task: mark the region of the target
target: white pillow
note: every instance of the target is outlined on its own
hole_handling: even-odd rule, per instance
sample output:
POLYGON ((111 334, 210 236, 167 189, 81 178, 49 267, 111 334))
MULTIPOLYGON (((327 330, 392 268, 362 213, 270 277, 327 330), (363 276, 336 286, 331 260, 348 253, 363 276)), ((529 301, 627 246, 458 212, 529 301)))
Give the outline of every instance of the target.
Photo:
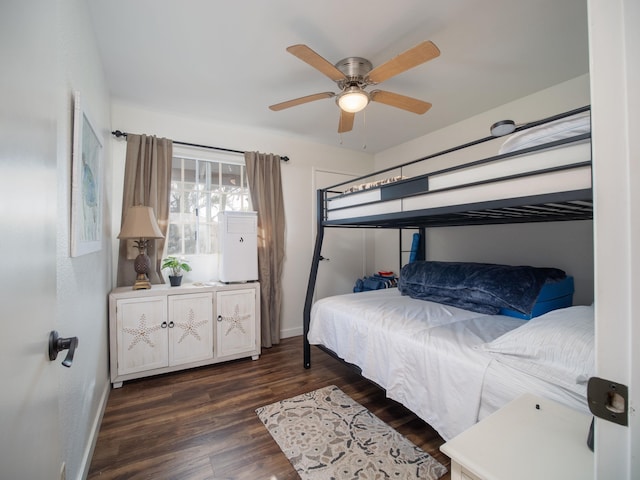
POLYGON ((575 306, 556 310, 530 320, 525 324, 505 334, 490 342, 476 347, 489 353, 498 361, 524 372, 573 390, 577 384, 585 384, 594 373, 595 365, 594 346, 594 306, 575 306))
POLYGON ((587 111, 538 126, 523 130, 510 136, 500 148, 498 153, 501 154, 530 147, 587 133, 591 130, 590 119, 590 112, 587 111))

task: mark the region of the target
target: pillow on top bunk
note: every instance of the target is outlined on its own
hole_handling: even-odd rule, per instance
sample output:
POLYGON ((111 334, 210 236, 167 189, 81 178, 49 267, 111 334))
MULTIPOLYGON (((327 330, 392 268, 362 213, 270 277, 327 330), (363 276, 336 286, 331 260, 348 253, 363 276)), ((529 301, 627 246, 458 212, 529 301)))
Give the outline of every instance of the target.
POLYGON ((510 136, 499 149, 499 154, 502 154, 522 149, 587 133, 591 130, 590 117, 590 112, 587 111, 538 126, 523 130, 510 136))
POLYGON ((556 281, 566 278, 565 272, 555 268, 542 268, 527 266, 512 266, 482 263, 418 261, 407 264, 402 268, 398 282, 398 289, 404 295, 419 299, 437 302, 481 313, 498 314, 501 308, 519 311, 526 316, 530 316, 543 285, 548 281, 556 281))
POLYGON ((490 342, 475 348, 489 352, 497 361, 544 380, 551 380, 556 384, 572 388, 577 384, 585 384, 594 373, 595 363, 594 351, 595 347, 594 342, 595 329, 594 324, 594 310, 592 306, 575 306, 553 311, 538 317, 490 342))

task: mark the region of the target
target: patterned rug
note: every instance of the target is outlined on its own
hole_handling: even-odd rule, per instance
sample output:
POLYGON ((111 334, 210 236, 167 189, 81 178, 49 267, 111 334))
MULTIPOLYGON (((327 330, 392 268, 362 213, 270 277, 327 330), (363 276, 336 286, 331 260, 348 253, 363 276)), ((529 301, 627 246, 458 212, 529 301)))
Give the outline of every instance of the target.
POLYGON ((446 468, 344 393, 337 386, 330 386, 262 407, 255 410, 259 417, 303 480, 354 479, 421 479, 436 480, 447 472, 446 468))

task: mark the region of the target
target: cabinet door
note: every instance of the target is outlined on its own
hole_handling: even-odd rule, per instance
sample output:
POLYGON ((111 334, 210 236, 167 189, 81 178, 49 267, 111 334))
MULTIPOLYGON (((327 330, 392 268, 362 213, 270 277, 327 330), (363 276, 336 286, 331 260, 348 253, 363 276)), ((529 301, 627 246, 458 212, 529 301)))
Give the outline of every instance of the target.
POLYGON ((117 301, 117 336, 118 374, 121 375, 149 370, 168 366, 168 331, 166 317, 166 296, 129 299, 121 299, 117 301))
POLYGON ((216 292, 216 346, 217 356, 222 357, 253 352, 257 349, 256 338, 256 289, 223 290, 216 292))
POLYGON ((175 295, 168 296, 169 364, 174 366, 213 358, 213 318, 212 311, 213 295, 210 293, 175 295))

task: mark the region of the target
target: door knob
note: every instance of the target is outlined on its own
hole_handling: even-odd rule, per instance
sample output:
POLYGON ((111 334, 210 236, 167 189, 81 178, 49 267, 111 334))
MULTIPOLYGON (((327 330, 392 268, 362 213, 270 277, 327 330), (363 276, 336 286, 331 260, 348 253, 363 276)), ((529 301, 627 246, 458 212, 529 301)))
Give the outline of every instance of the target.
POLYGON ((71 367, 76 349, 78 345, 78 337, 60 338, 58 332, 54 330, 50 332, 48 348, 50 362, 56 359, 59 352, 65 350, 69 351, 61 364, 66 367, 71 367))

